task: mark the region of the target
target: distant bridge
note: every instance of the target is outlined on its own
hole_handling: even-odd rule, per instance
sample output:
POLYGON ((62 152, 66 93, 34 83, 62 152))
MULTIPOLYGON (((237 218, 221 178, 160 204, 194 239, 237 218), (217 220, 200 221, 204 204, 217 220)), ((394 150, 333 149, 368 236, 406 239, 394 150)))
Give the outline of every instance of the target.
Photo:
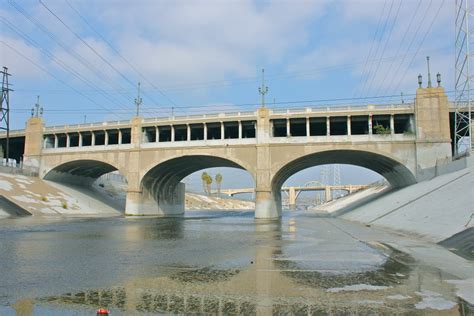
MULTIPOLYGON (((328 202, 332 200, 334 191, 345 191, 350 194, 356 191, 362 190, 368 188, 370 185, 325 185, 321 184, 319 185, 297 186, 282 187, 280 191, 287 193, 288 197, 288 203, 290 207, 294 206, 296 205, 296 201, 301 192, 306 191, 325 191, 325 201, 328 202)), ((255 193, 255 188, 239 188, 237 189, 226 189, 220 190, 221 193, 229 196, 233 196, 239 194, 251 193, 255 193)))

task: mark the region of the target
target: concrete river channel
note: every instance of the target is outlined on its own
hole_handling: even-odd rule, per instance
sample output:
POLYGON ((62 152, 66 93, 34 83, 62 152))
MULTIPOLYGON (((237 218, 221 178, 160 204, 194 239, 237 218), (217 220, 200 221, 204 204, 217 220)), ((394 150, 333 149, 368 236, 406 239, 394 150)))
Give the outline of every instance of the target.
POLYGON ((205 314, 210 315, 406 315, 468 315, 472 312, 464 301, 457 297, 455 287, 449 281, 457 278, 431 265, 423 264, 415 258, 390 246, 396 243, 414 244, 418 247, 440 247, 419 242, 410 237, 338 219, 322 218, 301 211, 285 212, 281 221, 256 221, 253 212, 225 211, 187 212, 183 218, 37 218, 0 219, 0 315, 94 315, 99 307, 108 308, 111 315, 205 314))

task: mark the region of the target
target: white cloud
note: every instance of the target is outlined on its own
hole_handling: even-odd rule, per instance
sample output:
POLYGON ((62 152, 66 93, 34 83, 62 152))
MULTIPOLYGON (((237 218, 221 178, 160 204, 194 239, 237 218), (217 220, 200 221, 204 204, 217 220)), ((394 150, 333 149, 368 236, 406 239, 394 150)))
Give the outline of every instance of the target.
POLYGON ((29 62, 25 60, 26 59, 18 54, 20 53, 30 59, 36 64, 41 65, 42 61, 40 52, 34 47, 30 46, 22 40, 20 39, 13 38, 0 34, 0 58, 2 61, 2 67, 5 66, 9 68, 9 72, 15 75, 16 78, 37 78, 39 79, 45 76, 43 72, 29 62))

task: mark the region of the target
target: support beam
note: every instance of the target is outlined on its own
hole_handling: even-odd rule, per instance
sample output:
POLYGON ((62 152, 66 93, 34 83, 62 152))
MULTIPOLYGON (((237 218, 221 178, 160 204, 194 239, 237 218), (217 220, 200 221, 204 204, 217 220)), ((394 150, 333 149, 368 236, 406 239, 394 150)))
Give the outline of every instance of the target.
POLYGON ((349 114, 347 117, 347 135, 350 136, 351 134, 351 117, 349 114))
POLYGON ((242 139, 242 123, 239 119, 238 124, 238 139, 242 139))
POLYGON ((288 117, 286 120, 286 134, 287 138, 289 136, 291 136, 291 131, 290 120, 288 117))
POLYGON ((373 133, 372 127, 373 125, 373 119, 372 114, 369 115, 368 124, 368 129, 369 135, 372 135, 373 133))
POLYGON ((306 117, 306 136, 309 137, 310 135, 310 122, 309 117, 306 117))
POLYGON ((395 134, 394 116, 392 113, 390 116, 390 130, 392 135, 395 134))
POLYGON ((330 118, 328 115, 326 118, 326 135, 329 136, 330 136, 330 118))

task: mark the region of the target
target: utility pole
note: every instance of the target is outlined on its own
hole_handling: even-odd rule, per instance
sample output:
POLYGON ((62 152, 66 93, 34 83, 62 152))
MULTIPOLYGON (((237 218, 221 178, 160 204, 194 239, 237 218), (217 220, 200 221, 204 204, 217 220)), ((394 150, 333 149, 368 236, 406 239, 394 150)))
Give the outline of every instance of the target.
POLYGON ((9 153, 9 143, 10 139, 9 135, 10 129, 10 122, 9 117, 10 103, 9 92, 14 90, 9 88, 8 77, 12 75, 8 73, 8 68, 3 66, 2 77, 2 91, 0 99, 0 129, 6 131, 6 142, 5 157, 8 165, 9 153))
POLYGON ((140 96, 140 82, 138 82, 138 86, 137 89, 138 91, 137 98, 135 98, 136 111, 136 115, 138 118, 140 110, 140 106, 142 103, 142 98, 140 96))
POLYGON ((264 77, 264 69, 262 69, 262 86, 258 88, 258 90, 262 97, 261 106, 263 109, 265 106, 265 94, 269 93, 268 92, 268 88, 269 87, 265 86, 264 77))

